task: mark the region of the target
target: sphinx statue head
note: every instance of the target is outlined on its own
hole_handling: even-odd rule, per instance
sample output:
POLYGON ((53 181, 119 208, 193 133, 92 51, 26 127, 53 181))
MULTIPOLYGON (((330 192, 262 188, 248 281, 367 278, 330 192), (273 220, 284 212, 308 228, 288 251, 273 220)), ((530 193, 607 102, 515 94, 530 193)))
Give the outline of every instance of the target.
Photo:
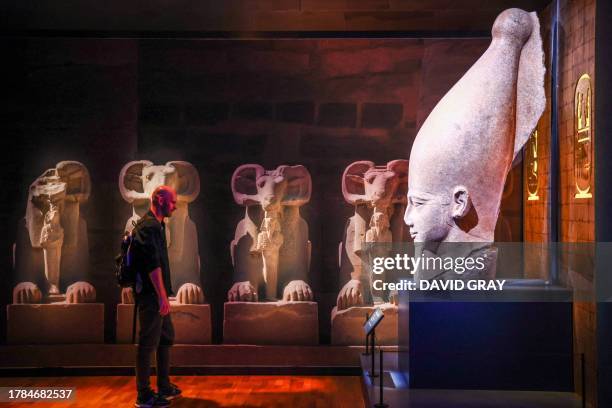
POLYGON ((31 244, 33 248, 47 248, 55 246, 62 247, 64 236, 64 231, 61 224, 61 214, 64 209, 66 194, 66 183, 61 180, 57 173, 57 169, 49 169, 33 182, 30 187, 28 202, 26 209, 26 222, 31 244))
POLYGON ((352 163, 345 169, 342 180, 342 192, 344 197, 347 202, 353 205, 359 205, 364 204, 371 208, 386 208, 393 204, 405 204, 406 196, 405 198, 408 169, 408 160, 393 160, 384 165, 378 166, 370 161, 359 161, 352 163))
POLYGON ((500 14, 493 25, 491 44, 480 58, 437 104, 419 130, 412 148, 409 161, 408 204, 404 219, 415 242, 492 242, 506 177, 514 159, 528 139, 545 107, 543 54, 537 15, 518 9, 508 9, 500 14))
POLYGON ((269 212, 279 210, 281 206, 299 207, 309 202, 312 188, 312 182, 308 170, 302 165, 293 166, 283 165, 269 171, 257 164, 245 164, 236 169, 232 177, 232 193, 237 204, 245 206, 256 205, 269 212))
POLYGON ((158 187, 164 185, 172 187, 177 193, 177 205, 183 206, 195 200, 199 194, 200 188, 200 181, 197 169, 190 163, 183 161, 172 161, 162 165, 155 165, 153 162, 146 160, 128 162, 121 170, 119 178, 119 187, 122 197, 129 203, 134 205, 134 210, 142 216, 149 208, 152 193, 158 187))

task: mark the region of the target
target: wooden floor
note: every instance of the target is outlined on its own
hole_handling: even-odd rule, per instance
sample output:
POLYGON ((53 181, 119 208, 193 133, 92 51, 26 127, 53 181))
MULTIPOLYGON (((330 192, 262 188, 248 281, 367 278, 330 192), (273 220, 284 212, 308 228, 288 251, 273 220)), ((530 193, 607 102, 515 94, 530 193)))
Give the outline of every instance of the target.
MULTIPOLYGON (((344 376, 338 377, 316 376, 179 376, 171 378, 183 391, 183 397, 174 401, 171 407, 253 407, 330 408, 334 407, 363 408, 364 404, 359 377, 344 376)), ((135 396, 135 377, 120 377, 98 376, 100 377, 0 378, 0 386, 76 387, 76 399, 70 403, 0 403, 1 407, 30 407, 39 406, 45 408, 92 407, 127 407, 134 406, 135 396)), ((155 385, 155 376, 150 379, 155 385)))

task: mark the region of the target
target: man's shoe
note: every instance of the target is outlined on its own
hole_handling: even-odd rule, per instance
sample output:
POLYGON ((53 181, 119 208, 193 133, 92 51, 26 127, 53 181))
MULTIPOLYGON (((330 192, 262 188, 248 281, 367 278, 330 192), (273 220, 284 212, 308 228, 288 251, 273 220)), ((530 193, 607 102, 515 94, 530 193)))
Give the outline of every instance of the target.
POLYGON ((159 396, 163 397, 164 398, 169 401, 181 396, 182 391, 174 384, 170 383, 169 387, 160 387, 158 391, 159 396))
POLYGON ((151 392, 143 395, 139 395, 135 404, 135 408, 156 408, 169 407, 170 403, 167 399, 163 397, 158 394, 151 391, 151 392))

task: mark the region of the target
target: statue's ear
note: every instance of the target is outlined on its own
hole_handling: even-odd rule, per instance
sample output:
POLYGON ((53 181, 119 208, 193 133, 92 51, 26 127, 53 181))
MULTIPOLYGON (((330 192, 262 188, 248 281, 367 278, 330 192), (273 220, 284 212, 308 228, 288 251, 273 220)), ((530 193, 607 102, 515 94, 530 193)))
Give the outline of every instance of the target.
POLYGON ((348 203, 354 205, 366 203, 365 196, 364 174, 371 168, 374 167, 374 163, 370 161, 357 161, 349 165, 345 170, 342 177, 342 192, 345 199, 348 203))
POLYGON ((262 166, 255 164, 246 164, 238 167, 233 173, 231 181, 231 186, 234 199, 237 204, 247 206, 258 204, 259 202, 258 192, 256 182, 259 177, 264 174, 265 170, 262 166))
POLYGON ((398 186, 393 196, 393 202, 407 204, 408 178, 409 160, 401 160, 396 160, 392 161, 387 164, 387 169, 394 172, 398 178, 398 186))
POLYGON ((136 200, 149 200, 150 198, 144 191, 142 178, 143 168, 154 165, 151 161, 144 160, 133 161, 126 164, 122 169, 119 176, 119 188, 122 196, 127 203, 132 203, 136 200))
POLYGON ((312 189, 312 183, 310 174, 305 166, 299 165, 294 166, 279 166, 278 171, 287 181, 287 186, 282 201, 282 205, 302 206, 310 200, 312 189))
POLYGON ((200 190, 200 180, 198 171, 191 163, 184 161, 174 161, 166 163, 166 166, 173 166, 177 171, 178 178, 177 195, 178 200, 189 203, 195 200, 199 194, 200 190))
POLYGON ((467 188, 463 185, 459 185, 454 188, 451 203, 451 215, 455 220, 459 220, 463 218, 467 215, 471 208, 471 204, 469 192, 467 188))
POLYGON ((66 183, 66 194, 68 198, 81 203, 86 202, 89 197, 91 190, 91 182, 89 173, 86 167, 82 163, 75 161, 61 161, 56 167, 58 176, 66 183))

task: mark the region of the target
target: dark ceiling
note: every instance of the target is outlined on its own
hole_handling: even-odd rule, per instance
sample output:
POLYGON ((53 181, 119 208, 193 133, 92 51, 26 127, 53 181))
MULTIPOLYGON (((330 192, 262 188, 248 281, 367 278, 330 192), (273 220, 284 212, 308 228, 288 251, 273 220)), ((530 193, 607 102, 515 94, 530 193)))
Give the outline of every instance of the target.
POLYGON ((112 0, 108 1, 92 0, 41 0, 33 2, 18 0, 3 1, 0 7, 0 35, 41 35, 146 36, 153 35, 187 37, 196 36, 246 36, 261 33, 313 33, 346 32, 379 33, 383 34, 393 32, 415 34, 422 33, 434 36, 487 35, 497 14, 506 8, 517 7, 532 11, 542 11, 552 0, 258 0, 154 0, 131 2, 112 0))

